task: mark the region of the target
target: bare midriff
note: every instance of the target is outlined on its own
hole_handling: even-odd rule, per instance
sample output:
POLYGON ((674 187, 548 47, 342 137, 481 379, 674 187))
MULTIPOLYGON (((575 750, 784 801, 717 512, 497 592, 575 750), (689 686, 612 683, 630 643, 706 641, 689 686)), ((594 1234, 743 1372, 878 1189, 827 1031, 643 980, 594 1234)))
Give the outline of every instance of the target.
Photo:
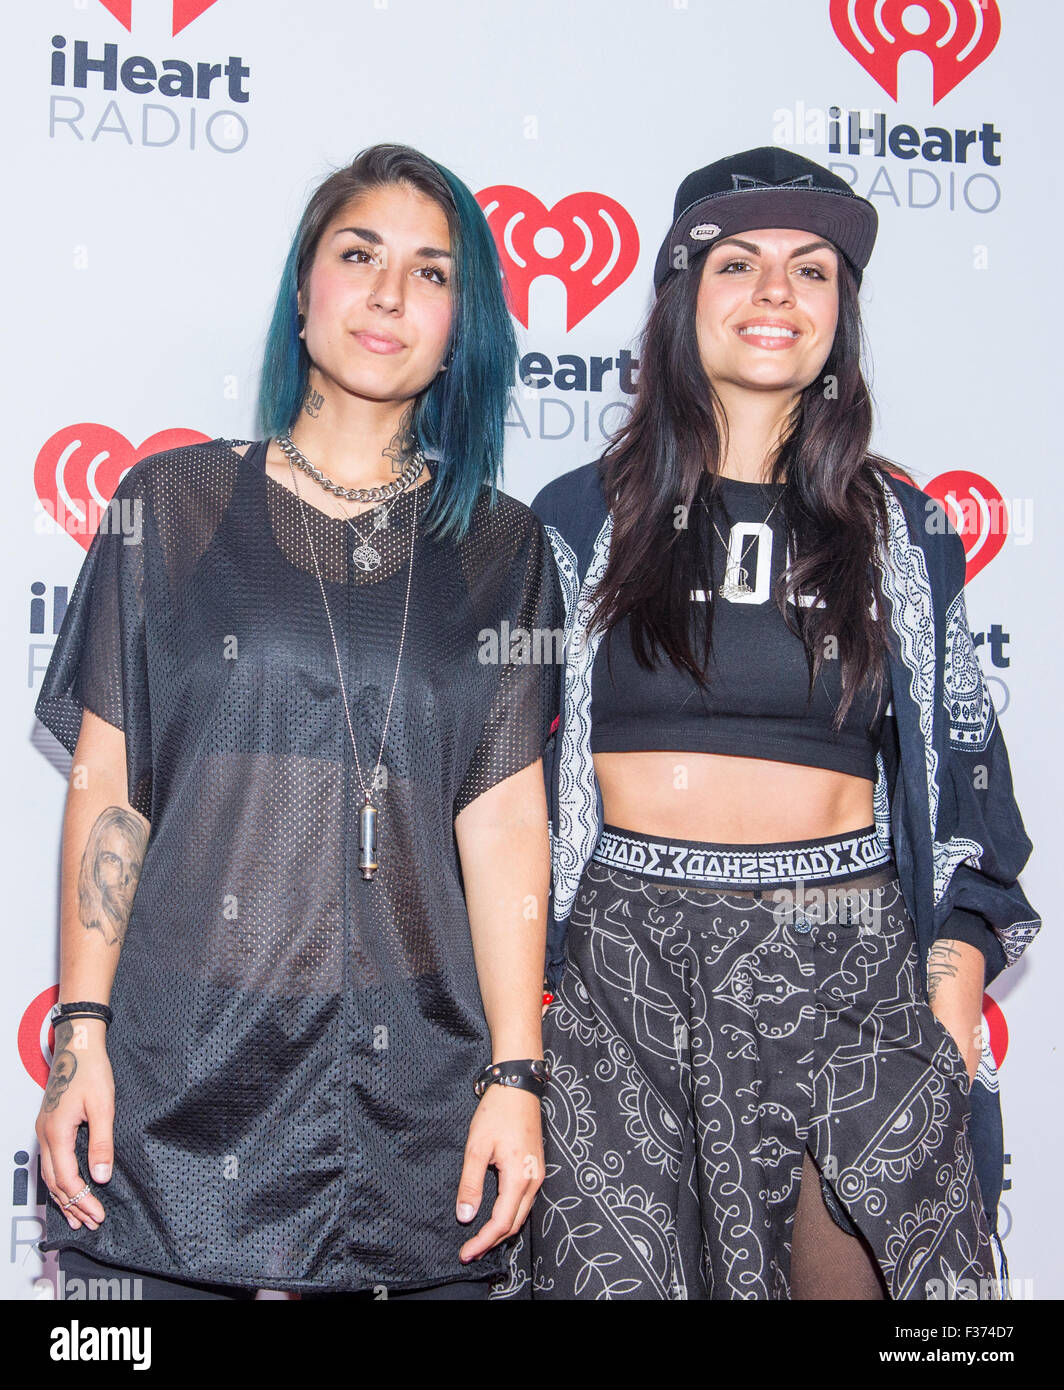
POLYGON ((594 764, 603 799, 605 824, 663 838, 730 844, 774 843, 822 838, 862 829, 874 823, 872 781, 849 773, 747 757, 675 751, 597 752, 594 764))

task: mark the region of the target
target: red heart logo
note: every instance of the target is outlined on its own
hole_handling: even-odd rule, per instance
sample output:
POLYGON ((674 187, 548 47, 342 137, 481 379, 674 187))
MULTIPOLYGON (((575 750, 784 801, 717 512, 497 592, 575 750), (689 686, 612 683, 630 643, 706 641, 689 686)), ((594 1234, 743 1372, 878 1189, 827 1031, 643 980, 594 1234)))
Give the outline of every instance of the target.
MULTIPOLYGON (((217 0, 172 0, 172 33, 174 37, 214 4, 217 0)), ((102 5, 128 30, 132 30, 132 0, 101 0, 102 5)))
POLYGON ((17 1044, 19 1055, 28 1074, 42 1089, 46 1086, 50 1069, 50 1059, 45 1054, 45 1038, 50 1055, 53 1040, 51 1025, 48 1018, 51 1008, 58 1000, 59 988, 58 983, 42 991, 27 1007, 19 1023, 17 1035, 17 1044))
POLYGON ((1002 548, 1008 531, 1009 519, 1005 503, 995 486, 982 476, 966 470, 953 470, 939 475, 925 484, 923 490, 942 505, 951 523, 961 536, 966 554, 966 584, 991 561, 1002 548))
POLYGON ((495 185, 475 195, 493 235, 505 275, 507 304, 510 311, 526 329, 529 321, 529 295, 532 283, 541 276, 553 276, 565 286, 567 306, 566 331, 570 331, 629 277, 638 260, 639 240, 636 224, 625 208, 613 199, 591 191, 569 194, 548 210, 540 200, 526 190, 513 185, 495 185), (545 247, 538 234, 546 229, 561 237, 561 246, 545 247))
POLYGON ((923 52, 930 61, 933 75, 932 105, 942 99, 991 54, 1000 36, 1001 18, 997 0, 925 0, 917 5, 905 0, 831 0, 829 13, 832 26, 840 42, 893 100, 897 102, 898 70, 901 56, 911 51, 923 52))
POLYGON ((124 435, 108 426, 95 423, 82 423, 63 428, 48 439, 38 454, 34 471, 34 481, 38 497, 54 520, 87 550, 98 527, 100 513, 105 509, 121 479, 139 459, 168 449, 209 441, 209 436, 193 430, 175 428, 161 431, 149 437, 136 450, 124 435))

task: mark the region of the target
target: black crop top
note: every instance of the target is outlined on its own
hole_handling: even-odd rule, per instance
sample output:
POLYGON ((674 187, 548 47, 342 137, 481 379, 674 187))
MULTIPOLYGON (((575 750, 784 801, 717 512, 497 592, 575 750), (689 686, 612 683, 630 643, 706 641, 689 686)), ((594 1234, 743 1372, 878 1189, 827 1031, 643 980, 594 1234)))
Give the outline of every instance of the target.
POLYGON ((715 603, 706 690, 662 656, 655 671, 646 671, 634 660, 627 618, 620 621, 600 642, 592 671, 591 752, 669 750, 737 755, 832 769, 875 781, 882 721, 889 701, 889 678, 877 702, 867 687, 859 690, 837 735, 830 726, 841 696, 840 661, 824 661, 809 701, 808 665, 801 641, 789 630, 771 592, 786 563, 786 532, 779 506, 772 510, 784 484, 759 484, 724 478, 712 516, 729 546, 727 551, 700 502, 696 503, 712 544, 714 592, 694 591, 692 604, 715 603), (722 597, 716 590, 724 579, 744 581, 751 592, 722 597))

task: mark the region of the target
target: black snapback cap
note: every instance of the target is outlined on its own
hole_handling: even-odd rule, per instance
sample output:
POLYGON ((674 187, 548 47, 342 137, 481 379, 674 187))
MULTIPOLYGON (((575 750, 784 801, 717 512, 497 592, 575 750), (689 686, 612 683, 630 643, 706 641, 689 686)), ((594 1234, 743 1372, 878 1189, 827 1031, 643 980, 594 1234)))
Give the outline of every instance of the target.
POLYGON ((815 162, 778 146, 766 146, 726 157, 688 175, 680 185, 675 198, 673 224, 658 253, 654 270, 655 293, 678 268, 673 261, 682 246, 689 257, 715 240, 758 228, 788 228, 811 231, 833 243, 850 264, 859 285, 872 251, 878 229, 878 216, 873 204, 856 194, 842 178, 815 162))

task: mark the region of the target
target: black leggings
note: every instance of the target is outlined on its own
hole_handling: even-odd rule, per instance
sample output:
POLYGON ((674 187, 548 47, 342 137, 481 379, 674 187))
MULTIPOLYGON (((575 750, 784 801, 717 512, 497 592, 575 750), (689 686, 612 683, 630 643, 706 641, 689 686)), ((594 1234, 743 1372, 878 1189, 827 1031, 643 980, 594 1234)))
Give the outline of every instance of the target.
POLYGON ((859 1233, 849 1234, 834 1220, 825 1202, 819 1172, 807 1148, 803 1155, 803 1169, 793 1231, 790 1273, 791 1297, 795 1300, 858 1300, 863 1301, 884 1300, 889 1296, 881 1273, 867 1243, 859 1233))
MULTIPOLYGON (((255 1287, 182 1281, 105 1264, 95 1260, 78 1250, 67 1248, 59 1251, 57 1258, 62 1277, 60 1297, 69 1301, 86 1299, 107 1300, 254 1300, 256 1291, 255 1287)), ((388 1300, 475 1300, 488 1298, 489 1281, 485 1279, 470 1279, 388 1294, 388 1300)), ((373 1300, 377 1297, 372 1290, 354 1292, 304 1292, 299 1297, 305 1301, 328 1299, 352 1299, 373 1300)))

